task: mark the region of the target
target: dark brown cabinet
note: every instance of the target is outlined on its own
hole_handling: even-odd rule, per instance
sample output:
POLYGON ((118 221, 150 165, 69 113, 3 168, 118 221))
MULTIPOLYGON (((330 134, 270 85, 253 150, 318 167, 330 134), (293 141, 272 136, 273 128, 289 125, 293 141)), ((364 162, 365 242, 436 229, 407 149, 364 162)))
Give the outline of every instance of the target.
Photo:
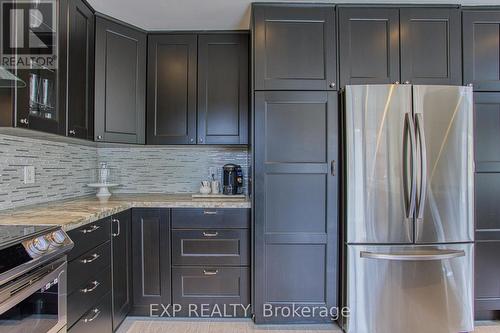
POLYGON ((96 20, 95 85, 95 130, 94 137, 95 141, 104 142, 133 143, 145 144, 146 74, 146 33, 98 16, 96 20))
POLYGON ((170 209, 156 209, 136 208, 132 210, 132 249, 133 277, 133 303, 132 314, 137 315, 150 316, 150 304, 162 304, 166 305, 171 303, 171 265, 170 242, 170 209))
POLYGON ((147 144, 248 144, 248 33, 228 33, 192 34, 174 34, 150 35, 148 46, 147 134, 147 144))
POLYGON ((131 210, 126 210, 111 217, 111 240, 112 258, 111 262, 112 272, 112 306, 113 332, 117 329, 131 309, 132 305, 132 259, 131 236, 131 210))
POLYGON ((500 151, 499 147, 500 133, 500 9, 486 8, 468 8, 463 10, 462 26, 463 30, 463 62, 464 84, 473 84, 474 94, 474 110, 475 164, 476 168, 475 183, 475 216, 476 220, 475 271, 475 320, 498 320, 500 316, 500 287, 498 254, 500 248, 500 212, 497 199, 500 195, 500 151))
POLYGON ((461 12, 459 8, 401 8, 400 13, 401 66, 401 82, 410 82, 414 84, 428 84, 461 85, 462 81, 461 27, 461 12))
POLYGON ((210 313, 216 306, 222 309, 229 307, 233 304, 242 305, 231 311, 231 316, 242 317, 251 315, 250 302, 250 210, 233 208, 227 209, 173 208, 172 213, 172 303, 183 306, 179 316, 189 316, 190 303, 200 308, 204 303, 210 313))
POLYGON ((456 7, 418 7, 414 8, 382 7, 362 7, 342 6, 338 9, 339 13, 340 82, 342 87, 349 84, 385 84, 399 82, 408 82, 414 84, 431 84, 460 85, 462 81, 462 66, 460 21, 460 9, 456 7))
POLYGON ((88 312, 84 314, 80 320, 72 327, 67 331, 70 333, 86 333, 90 332, 109 333, 113 332, 111 322, 111 293, 107 293, 106 295, 101 298, 99 303, 94 305, 88 312))
POLYGON ((230 315, 232 317, 249 317, 251 313, 250 306, 250 289, 249 287, 250 271, 249 267, 220 267, 216 266, 192 267, 172 267, 172 286, 173 290, 172 297, 173 304, 178 304, 182 306, 181 311, 176 315, 183 316, 189 316, 189 309, 195 305, 199 314, 202 306, 206 307, 206 313, 212 313, 211 317, 220 318, 230 315), (216 305, 223 310, 225 305, 228 310, 224 313, 212 312, 216 305), (232 308, 233 304, 239 305, 232 308))
POLYGON ((68 5, 68 39, 67 43, 68 47, 67 98, 67 124, 68 122, 67 135, 69 136, 92 140, 94 127, 93 123, 94 107, 93 101, 94 99, 93 89, 94 67, 94 15, 91 9, 81 0, 69 0, 68 5))
POLYGON ((477 320, 486 320, 499 319, 498 311, 500 310, 500 286, 499 271, 500 263, 498 259, 498 254, 500 250, 500 208, 498 204, 498 197, 500 197, 500 92, 495 93, 485 92, 476 92, 474 96, 475 154, 476 170, 475 183, 475 207, 476 229, 475 235, 476 239, 475 256, 475 316, 477 320))
POLYGON ((101 332, 112 332, 112 322, 110 296, 109 292, 112 288, 110 230, 110 218, 106 218, 82 226, 68 232, 69 237, 74 241, 74 248, 68 253, 67 294, 67 325, 70 332, 82 332, 92 328, 106 328, 101 332), (91 324, 87 319, 94 317, 96 322, 91 324))
POLYGON ((199 144, 248 144, 248 100, 249 96, 248 83, 248 34, 241 34, 203 34, 198 36, 198 84, 197 97, 198 101, 197 108, 197 139, 199 144))
POLYGON ((148 82, 147 103, 147 144, 196 144, 196 96, 197 74, 197 36, 193 34, 183 34, 181 35, 150 35, 148 39, 148 61, 147 78, 148 82))
POLYGON ((475 91, 496 91, 500 92, 500 10, 477 10, 469 9, 463 11, 463 36, 464 84, 473 84, 475 91))
POLYGON ((336 92, 267 92, 255 93, 254 197, 254 310, 256 323, 309 322, 329 321, 329 318, 312 317, 304 318, 264 317, 264 304, 270 304, 274 307, 293 304, 308 306, 325 306, 329 308, 337 304, 338 258, 338 176, 337 172, 338 158, 338 104, 336 92))
POLYGON ((341 87, 350 84, 385 84, 400 81, 399 8, 349 7, 338 7, 339 25, 339 60, 340 82, 341 87))
MULTIPOLYGON (((45 45, 53 49, 51 54, 44 54, 45 50, 24 47, 20 53, 24 66, 9 67, 5 68, 23 81, 17 83, 13 89, 1 88, 0 127, 15 127, 41 131, 49 133, 66 135, 66 100, 68 24, 68 0, 62 0, 43 4, 39 6, 33 2, 16 2, 4 3, 4 6, 11 6, 18 5, 20 9, 27 13, 30 8, 36 7, 44 18, 49 18, 39 27, 30 27, 30 35, 41 36, 45 45), (54 10, 53 5, 58 7, 54 9, 58 16, 52 19, 54 10), (24 55, 31 57, 28 61, 24 55)), ((4 50, 3 54, 8 61, 10 55, 4 50)), ((26 14, 23 19, 27 20, 30 17, 26 14)), ((25 34, 25 46, 28 41, 25 34)), ((8 26, 9 22, 1 22, 8 26)), ((6 32, 5 41, 8 41, 6 32)))
POLYGON ((476 172, 500 172, 500 92, 496 93, 476 92, 474 95, 474 105, 475 145, 474 149, 475 153, 476 172))
POLYGON ((253 8, 254 60, 255 90, 337 90, 336 35, 335 8, 330 5, 310 4, 254 4, 253 8))
POLYGON ((500 248, 500 225, 499 221, 500 211, 498 203, 498 198, 500 195, 500 173, 477 173, 475 179, 476 211, 475 215, 476 219, 475 271, 475 316, 476 320, 498 320, 500 307, 500 280, 498 277, 500 273, 498 255, 500 248))

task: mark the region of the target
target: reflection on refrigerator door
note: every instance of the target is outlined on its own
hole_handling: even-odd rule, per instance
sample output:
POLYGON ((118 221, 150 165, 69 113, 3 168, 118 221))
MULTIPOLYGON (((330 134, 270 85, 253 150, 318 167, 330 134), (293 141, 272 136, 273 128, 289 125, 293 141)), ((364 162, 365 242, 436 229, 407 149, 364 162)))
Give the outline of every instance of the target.
POLYGON ((413 86, 413 102, 418 138, 422 138, 422 145, 416 145, 425 165, 418 164, 420 177, 418 183, 424 186, 419 192, 416 226, 416 243, 451 242, 468 242, 473 241, 473 193, 474 189, 473 180, 473 132, 472 95, 470 87, 441 86, 413 86))
POLYGON ((347 243, 413 243, 413 225, 408 218, 407 205, 405 201, 404 168, 405 137, 412 128, 407 119, 411 114, 411 85, 375 85, 371 86, 346 86, 345 133, 346 185, 347 243))

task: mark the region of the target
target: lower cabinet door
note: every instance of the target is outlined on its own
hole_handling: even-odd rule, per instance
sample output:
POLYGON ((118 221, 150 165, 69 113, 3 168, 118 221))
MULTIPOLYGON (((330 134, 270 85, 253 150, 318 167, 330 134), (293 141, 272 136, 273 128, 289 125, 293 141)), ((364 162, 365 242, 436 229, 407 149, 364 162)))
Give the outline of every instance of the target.
POLYGON ((250 316, 249 277, 249 267, 216 267, 172 267, 172 301, 175 306, 180 306, 180 311, 177 315, 194 318, 213 317, 246 317, 250 316))
POLYGON ((320 316, 309 314, 303 316, 287 313, 296 305, 307 311, 316 307, 337 308, 338 226, 338 118, 338 97, 336 92, 302 91, 268 91, 255 93, 254 146, 254 203, 253 208, 254 224, 253 297, 252 301, 256 324, 318 323, 331 321, 330 316, 320 316), (272 314, 267 311, 271 306, 272 314))
POLYGON ((151 306, 167 305, 171 303, 171 275, 170 270, 171 266, 170 241, 170 209, 138 208, 132 209, 132 250, 133 302, 132 315, 149 316, 150 312, 151 306))
POLYGON ((113 332, 112 326, 111 311, 111 293, 108 293, 100 299, 100 301, 81 317, 75 325, 68 330, 68 333, 109 333, 113 332))
POLYGON ((112 220, 112 236, 111 240, 112 248, 112 284, 113 288, 112 293, 113 315, 113 330, 116 330, 125 318, 131 308, 132 302, 132 279, 131 234, 131 211, 127 210, 114 216, 112 220))

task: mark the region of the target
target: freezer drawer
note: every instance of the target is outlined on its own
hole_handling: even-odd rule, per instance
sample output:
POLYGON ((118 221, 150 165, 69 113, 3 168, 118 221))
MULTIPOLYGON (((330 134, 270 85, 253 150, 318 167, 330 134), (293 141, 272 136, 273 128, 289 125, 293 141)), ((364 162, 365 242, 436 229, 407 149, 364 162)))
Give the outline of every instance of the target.
POLYGON ((447 245, 421 246, 362 246, 348 245, 347 250, 347 279, 344 302, 350 309, 350 316, 347 320, 345 329, 347 333, 452 333, 473 331, 473 244, 449 244, 447 245))

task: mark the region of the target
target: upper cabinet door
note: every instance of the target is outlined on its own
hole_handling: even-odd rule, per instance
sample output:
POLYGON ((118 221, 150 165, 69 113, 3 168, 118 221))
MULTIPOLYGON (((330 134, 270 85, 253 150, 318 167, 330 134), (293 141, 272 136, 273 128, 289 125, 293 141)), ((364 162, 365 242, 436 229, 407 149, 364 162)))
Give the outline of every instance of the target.
POLYGON ((96 21, 96 54, 95 63, 96 69, 95 92, 95 140, 103 142, 136 143, 145 143, 145 120, 146 70, 146 34, 142 32, 129 27, 98 17, 96 21))
POLYGON ((400 12, 401 56, 401 81, 414 84, 443 85, 462 85, 461 42, 461 30, 460 26, 461 18, 461 11, 457 8, 402 8, 400 12))
POLYGON ((197 132, 199 144, 248 144, 248 139, 248 51, 248 34, 205 34, 198 37, 198 124, 197 132))
POLYGON ((339 13, 340 82, 342 87, 351 84, 382 84, 393 83, 400 80, 399 43, 399 8, 374 8, 344 7, 338 9, 339 13))
POLYGON ((178 35, 151 35, 148 40, 147 105, 147 144, 196 144, 196 105, 197 61, 197 36, 192 34, 180 34, 178 35))
POLYGON ((317 5, 253 5, 255 60, 255 90, 333 90, 337 89, 336 78, 336 53, 335 10, 333 6, 317 5))
POLYGON ((464 84, 473 84, 475 91, 500 91, 500 11, 495 11, 465 10, 463 13, 463 39, 464 47, 463 51, 464 61, 464 84))
POLYGON ((86 4, 79 0, 70 0, 68 4, 68 72, 67 76, 68 84, 67 97, 68 129, 68 136, 89 139, 93 139, 93 98, 94 100, 93 87, 94 57, 94 15, 90 9, 86 4))

